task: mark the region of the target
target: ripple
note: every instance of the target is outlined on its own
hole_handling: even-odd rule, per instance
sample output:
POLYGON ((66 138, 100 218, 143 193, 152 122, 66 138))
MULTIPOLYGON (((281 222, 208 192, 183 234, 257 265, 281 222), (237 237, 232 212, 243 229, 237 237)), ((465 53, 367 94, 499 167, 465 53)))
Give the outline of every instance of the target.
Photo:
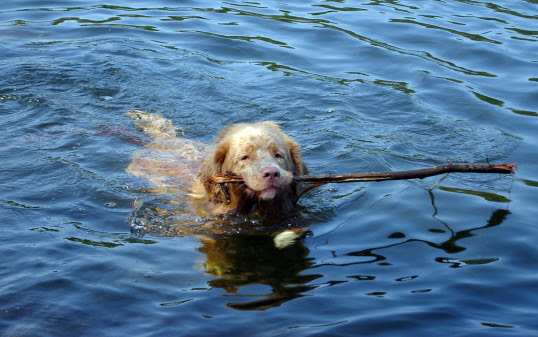
POLYGON ((111 6, 92 1, 74 3, 37 1, 30 4, 7 0, 0 11, 0 65, 4 71, 0 79, 0 162, 2 191, 0 197, 3 257, 0 262, 3 333, 10 335, 184 334, 247 335, 434 335, 442 330, 451 335, 532 334, 535 320, 535 235, 534 220, 536 117, 536 5, 530 1, 390 1, 350 2, 184 1, 180 4, 119 1, 111 6), (173 120, 180 136, 210 143, 225 123, 274 119, 303 146, 303 153, 312 173, 379 171, 416 168, 451 161, 518 161, 522 178, 453 174, 432 190, 432 181, 332 185, 309 192, 291 218, 202 218, 187 212, 183 196, 159 193, 125 172, 133 153, 142 149, 148 140, 124 114, 133 108, 159 113, 173 120), (279 250, 274 243, 275 233, 292 227, 309 227, 308 236, 279 250))

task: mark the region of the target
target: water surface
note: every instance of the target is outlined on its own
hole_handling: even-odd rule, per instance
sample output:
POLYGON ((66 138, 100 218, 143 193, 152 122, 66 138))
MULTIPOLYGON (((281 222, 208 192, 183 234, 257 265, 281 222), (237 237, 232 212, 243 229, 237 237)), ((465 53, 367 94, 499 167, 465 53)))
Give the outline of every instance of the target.
POLYGON ((118 1, 106 4, 96 1, 6 1, 0 5, 0 230, 0 334, 31 336, 294 335, 399 335, 529 336, 537 333, 537 240, 538 130, 537 4, 533 1, 215 1, 118 1), (124 113, 135 108, 160 114, 172 120, 179 136, 209 144, 224 124, 274 120, 301 145, 311 173, 340 173, 415 169, 454 161, 519 163, 516 176, 452 174, 435 186, 440 177, 416 181, 327 185, 307 192, 294 215, 280 219, 239 218, 227 223, 213 223, 221 234, 203 238, 171 230, 171 224, 200 229, 207 220, 186 216, 181 205, 174 207, 169 196, 150 192, 148 184, 125 172, 134 154, 143 149, 149 138, 124 113), (308 225, 311 233, 303 240, 281 250, 274 246, 273 230, 288 226, 308 225))

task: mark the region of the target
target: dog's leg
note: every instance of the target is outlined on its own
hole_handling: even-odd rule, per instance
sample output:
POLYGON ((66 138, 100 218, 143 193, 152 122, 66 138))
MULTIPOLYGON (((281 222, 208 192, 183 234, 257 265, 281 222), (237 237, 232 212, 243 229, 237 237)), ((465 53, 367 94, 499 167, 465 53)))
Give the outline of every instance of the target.
POLYGON ((156 141, 168 139, 177 137, 177 133, 173 125, 171 120, 165 118, 159 114, 148 113, 140 110, 131 110, 125 114, 134 120, 134 124, 142 129, 148 135, 153 137, 156 141))
POLYGON ((278 249, 282 249, 292 245, 296 243, 296 241, 304 237, 307 232, 307 228, 295 228, 297 229, 285 230, 274 236, 273 240, 275 245, 278 249))
POLYGON ((198 142, 178 137, 171 120, 160 115, 132 109, 125 114, 134 120, 134 124, 142 129, 151 139, 146 143, 144 148, 133 153, 132 161, 126 171, 151 183, 151 187, 156 187, 155 192, 164 193, 190 190, 189 189, 196 174, 199 170, 205 154, 203 146, 198 142))

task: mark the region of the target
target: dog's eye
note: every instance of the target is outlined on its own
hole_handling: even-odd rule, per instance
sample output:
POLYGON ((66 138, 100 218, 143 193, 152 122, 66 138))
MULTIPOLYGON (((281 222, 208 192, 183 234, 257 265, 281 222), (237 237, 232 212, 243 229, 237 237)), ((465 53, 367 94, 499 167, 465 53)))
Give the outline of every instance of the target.
POLYGON ((249 159, 249 157, 250 156, 246 155, 242 157, 241 160, 242 161, 249 159))
POLYGON ((283 158, 283 157, 280 153, 276 153, 275 156, 275 158, 283 158))

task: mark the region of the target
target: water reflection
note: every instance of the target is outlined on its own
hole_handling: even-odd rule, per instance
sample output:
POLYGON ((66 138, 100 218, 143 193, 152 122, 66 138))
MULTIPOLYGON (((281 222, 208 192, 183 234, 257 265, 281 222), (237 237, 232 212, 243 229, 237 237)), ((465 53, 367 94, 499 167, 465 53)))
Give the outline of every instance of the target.
MULTIPOLYGON (((431 247, 441 250, 449 254, 456 254, 465 251, 467 248, 457 242, 461 240, 477 235, 473 232, 482 229, 499 226, 506 218, 511 213, 507 210, 501 209, 497 209, 492 214, 484 226, 474 227, 469 229, 458 231, 454 231, 447 223, 442 222, 450 234, 449 238, 444 241, 437 243, 419 239, 409 239, 398 243, 370 248, 344 254, 347 256, 361 257, 360 261, 343 264, 317 264, 314 268, 320 267, 326 265, 333 265, 344 266, 369 263, 384 263, 388 258, 377 251, 393 247, 407 244, 413 242, 421 242, 426 244, 431 247)), ((485 259, 463 259, 439 257, 434 260, 441 263, 450 263, 452 267, 456 267, 474 264, 482 264, 497 261, 497 258, 485 259)), ((402 233, 393 233, 388 237, 395 238, 401 238, 406 236, 402 233)))
MULTIPOLYGON (((330 280, 321 282, 315 280, 326 277, 335 278, 317 268, 328 266, 344 267, 363 264, 384 266, 392 264, 388 248, 406 245, 418 241, 452 256, 438 255, 431 262, 446 264, 451 268, 458 268, 474 265, 481 265, 498 261, 497 257, 482 258, 464 257, 456 255, 468 249, 462 244, 462 240, 477 235, 480 230, 500 226, 511 212, 505 209, 495 209, 483 225, 458 231, 453 230, 453 226, 438 218, 434 195, 430 190, 433 212, 432 217, 441 223, 446 229, 429 230, 448 237, 439 242, 413 238, 406 238, 406 234, 400 232, 392 233, 389 238, 401 241, 393 244, 383 245, 337 255, 333 253, 334 263, 317 263, 307 246, 313 233, 307 228, 305 219, 298 213, 290 216, 271 219, 264 219, 249 217, 224 218, 205 220, 202 224, 194 225, 191 218, 189 222, 177 223, 179 211, 173 212, 176 220, 173 226, 154 219, 165 217, 167 212, 155 213, 154 218, 146 217, 153 224, 146 224, 146 231, 160 231, 160 234, 178 236, 193 235, 200 238, 200 245, 196 250, 205 255, 200 268, 213 278, 206 282, 210 287, 223 289, 232 300, 225 305, 234 310, 247 311, 266 310, 303 296, 308 292, 317 288, 349 281, 330 280), (277 243, 277 237, 290 229, 302 233, 302 237, 291 241, 282 246, 277 243), (347 262, 338 263, 339 259, 347 262)), ((346 275, 346 279, 376 280, 376 274, 362 275, 346 275)), ((315 225, 310 224, 309 228, 315 229, 315 225)), ((421 275, 412 275, 415 279, 421 275)), ((404 280, 400 278, 395 281, 404 280)))
POLYGON ((208 282, 210 286, 220 288, 235 295, 234 297, 242 297, 238 292, 240 287, 256 284, 267 285, 272 289, 269 294, 244 295, 246 299, 255 296, 264 298, 252 301, 227 303, 228 307, 239 310, 265 310, 301 296, 305 292, 317 287, 308 283, 323 276, 319 274, 301 273, 313 266, 313 258, 308 258, 309 251, 300 240, 282 249, 275 247, 274 235, 260 234, 241 234, 239 235, 225 235, 201 239, 202 245, 198 250, 206 255, 206 259, 203 265, 205 271, 218 277, 208 282))
POLYGON ((225 216, 206 218, 197 217, 182 207, 169 201, 170 196, 161 196, 161 199, 139 200, 128 221, 132 224, 133 237, 141 239, 146 232, 166 236, 194 236, 200 239, 200 247, 196 249, 205 255, 204 260, 201 264, 203 271, 215 277, 207 282, 209 286, 222 289, 235 298, 245 298, 246 301, 226 303, 227 307, 238 310, 265 310, 304 295, 302 294, 319 286, 308 284, 323 275, 304 272, 314 266, 314 257, 309 257, 310 251, 304 244, 303 239, 312 235, 308 228, 313 219, 306 218, 304 214, 315 217, 318 211, 301 207, 297 211, 290 214, 268 218, 252 216, 225 216), (246 287, 252 285, 261 285, 269 287, 270 291, 253 294, 242 294, 246 287))
POLYGON ((486 225, 465 230, 454 232, 447 224, 446 227, 450 230, 451 234, 449 239, 439 244, 437 244, 425 241, 424 242, 431 246, 442 250, 448 253, 452 254, 461 252, 467 249, 462 246, 457 245, 456 242, 462 239, 471 237, 475 235, 473 232, 477 230, 482 229, 498 226, 503 222, 510 213, 509 210, 499 209, 494 211, 491 216, 486 225))
POLYGON ((301 296, 305 292, 317 287, 307 284, 323 275, 316 274, 303 274, 315 263, 301 239, 312 234, 307 228, 308 221, 297 213, 268 219, 251 216, 215 217, 208 219, 196 218, 191 214, 186 213, 184 208, 166 209, 163 200, 152 200, 153 204, 146 202, 139 205, 130 216, 134 236, 140 239, 146 233, 154 233, 166 236, 199 236, 201 245, 197 250, 206 256, 201 265, 203 271, 216 277, 207 283, 212 287, 221 288, 235 297, 260 298, 252 301, 227 303, 228 307, 239 310, 265 310, 301 296), (249 285, 265 285, 271 288, 269 293, 241 295, 239 289, 249 285))

